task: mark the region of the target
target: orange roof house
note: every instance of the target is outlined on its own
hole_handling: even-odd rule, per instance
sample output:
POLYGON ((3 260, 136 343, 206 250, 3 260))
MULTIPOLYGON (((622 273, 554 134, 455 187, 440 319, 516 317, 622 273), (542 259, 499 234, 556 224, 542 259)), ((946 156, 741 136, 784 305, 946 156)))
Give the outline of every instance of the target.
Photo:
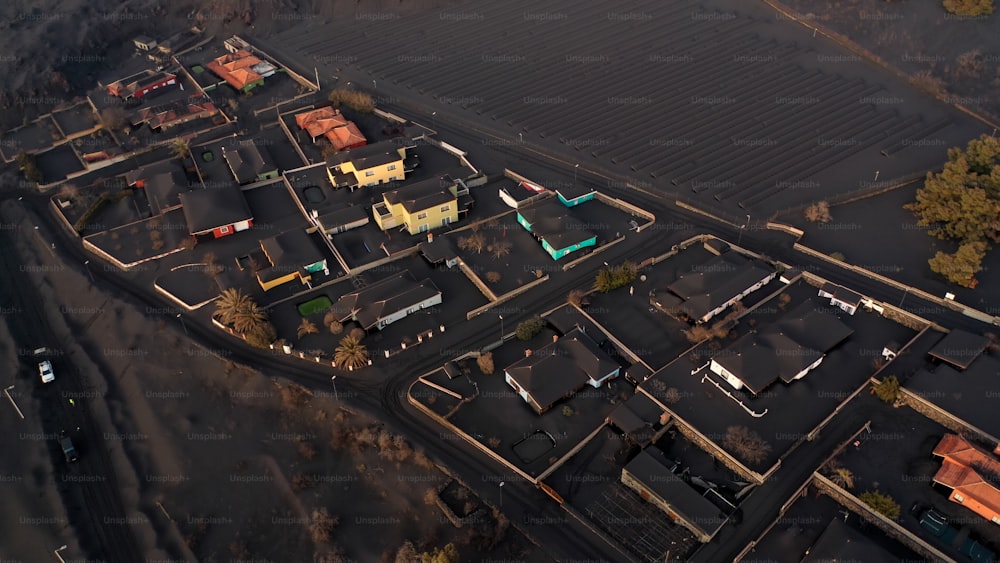
POLYGON ((295 118, 297 125, 302 129, 306 130, 314 142, 318 137, 323 136, 338 150, 344 150, 367 145, 367 140, 354 123, 344 118, 340 111, 332 107, 328 106, 297 114, 295 118))
POLYGON ((224 80, 234 88, 243 92, 247 92, 254 88, 263 84, 264 78, 256 69, 265 67, 272 68, 270 64, 263 61, 246 50, 241 50, 233 53, 222 55, 204 66, 224 80))
POLYGON ((295 115, 295 119, 298 126, 302 129, 306 130, 313 140, 324 135, 329 131, 337 127, 345 126, 350 122, 344 118, 337 109, 328 106, 295 115))
POLYGON ((942 458, 942 465, 933 478, 934 483, 953 489, 948 499, 962 505, 990 521, 1000 524, 1000 461, 986 452, 974 446, 961 436, 954 434, 945 434, 933 452, 934 456, 942 458))
POLYGON ((347 122, 347 124, 327 131, 324 135, 337 150, 343 150, 355 148, 367 145, 367 140, 357 127, 353 122, 347 122))

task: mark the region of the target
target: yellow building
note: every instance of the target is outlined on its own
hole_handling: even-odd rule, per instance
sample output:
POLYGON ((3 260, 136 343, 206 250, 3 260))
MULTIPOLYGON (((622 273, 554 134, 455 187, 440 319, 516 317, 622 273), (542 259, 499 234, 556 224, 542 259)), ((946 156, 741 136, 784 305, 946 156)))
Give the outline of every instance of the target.
POLYGON ((392 181, 401 181, 405 179, 404 162, 407 148, 399 146, 392 142, 380 142, 335 154, 327 160, 327 172, 332 185, 337 188, 344 187, 354 188, 365 186, 373 186, 392 181))
POLYGON ((383 231, 402 226, 411 234, 417 234, 448 225, 459 220, 460 210, 459 196, 468 195, 468 188, 446 177, 439 177, 426 180, 385 192, 383 196, 383 201, 373 206, 373 214, 376 222, 383 231))

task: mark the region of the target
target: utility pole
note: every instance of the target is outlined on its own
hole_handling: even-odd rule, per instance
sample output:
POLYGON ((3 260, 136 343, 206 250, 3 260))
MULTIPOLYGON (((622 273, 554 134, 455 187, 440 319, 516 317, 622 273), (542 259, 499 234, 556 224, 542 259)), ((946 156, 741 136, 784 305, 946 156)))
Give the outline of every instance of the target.
POLYGON ((61 547, 57 549, 53 552, 55 556, 59 559, 60 562, 65 563, 65 561, 60 554, 60 552, 68 548, 68 546, 66 545, 62 545, 61 547))
POLYGON ((4 389, 4 393, 14 408, 21 419, 24 420, 25 418, 23 414, 20 410, 18 406, 10 394, 9 391, 13 389, 15 385, 12 385, 4 389))

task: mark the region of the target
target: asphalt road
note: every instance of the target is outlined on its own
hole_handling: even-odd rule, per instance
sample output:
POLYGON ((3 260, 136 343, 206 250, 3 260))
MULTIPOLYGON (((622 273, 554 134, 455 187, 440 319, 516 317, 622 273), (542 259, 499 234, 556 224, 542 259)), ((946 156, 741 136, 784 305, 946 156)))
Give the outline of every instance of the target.
MULTIPOLYGON (((884 301, 903 304, 943 326, 979 331, 985 327, 981 322, 887 286, 793 250, 791 236, 758 228, 758 222, 743 230, 676 207, 670 197, 623 187, 624 181, 579 168, 579 179, 592 181, 600 190, 654 211, 660 223, 673 221, 690 226, 692 231, 628 233, 626 242, 566 273, 555 274, 547 284, 504 305, 533 314, 561 303, 570 289, 585 285, 603 262, 656 255, 695 232, 706 232, 732 241, 740 237, 743 246, 800 267, 884 301)), ((489 500, 498 499, 497 465, 463 442, 442 439, 440 429, 406 402, 405 390, 414 377, 436 367, 445 359, 440 351, 473 349, 483 345, 496 330, 494 316, 484 315, 463 324, 461 330, 449 330, 413 351, 356 374, 338 374, 338 389, 357 392, 353 404, 403 433, 489 500)), ((696 561, 730 560, 776 516, 778 508, 839 441, 862 423, 853 405, 838 416, 816 442, 805 444, 790 456, 777 476, 752 494, 744 503, 744 524, 725 526, 717 539, 696 554, 696 561)), ((565 521, 565 514, 547 496, 526 483, 505 479, 503 509, 514 524, 525 529, 556 559, 593 559, 622 560, 621 553, 574 525, 536 525, 531 522, 565 521)), ((471 135, 439 114, 433 125, 448 142, 469 151, 474 164, 495 173, 497 165, 525 171, 529 177, 538 170, 549 178, 562 177, 568 182, 574 174, 573 163, 552 160, 528 147, 484 142, 484 136, 471 135)), ((188 322, 189 336, 205 347, 232 349, 233 360, 252 366, 265 374, 283 376, 312 388, 329 389, 331 370, 254 350, 209 326, 188 322)), ((69 266, 83 271, 83 261, 90 259, 78 241, 55 223, 44 196, 25 194, 23 202, 45 226, 44 236, 56 241, 57 254, 69 266)), ((135 286, 121 276, 94 267, 93 273, 101 287, 139 306, 170 306, 149 288, 135 286)), ((125 515, 111 480, 88 488, 91 526, 106 515, 125 515)), ((127 556, 136 545, 123 526, 97 532, 101 548, 123 555, 110 560, 138 560, 127 556)), ((99 452, 101 433, 85 415, 66 412, 58 424, 83 428, 85 444, 99 452)), ((14 276, 4 280, 4 294, 12 296, 11 304, 29 310, 33 290, 14 276)), ((43 319, 37 318, 14 333, 20 347, 28 347, 48 337, 43 319)), ((111 466, 106 456, 96 455, 81 459, 81 468, 92 474, 109 474, 111 466)), ((83 388, 71 366, 62 366, 62 377, 83 388)), ((19 266, 7 252, 1 264, 14 273, 19 266)), ((388 110, 405 115, 411 110, 395 107, 388 110)))

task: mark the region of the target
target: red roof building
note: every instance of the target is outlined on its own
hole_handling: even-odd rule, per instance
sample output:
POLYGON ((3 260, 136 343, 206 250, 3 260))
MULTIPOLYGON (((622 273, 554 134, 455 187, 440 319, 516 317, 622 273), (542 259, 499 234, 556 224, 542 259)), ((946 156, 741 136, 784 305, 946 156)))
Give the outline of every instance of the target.
POLYGON ((263 61, 246 50, 242 50, 224 55, 206 64, 205 67, 224 80, 234 88, 243 92, 247 92, 263 84, 265 76, 274 71, 273 65, 263 61))
POLYGON ((934 456, 942 458, 942 466, 934 476, 933 482, 952 489, 949 500, 962 505, 994 523, 1000 524, 1000 462, 995 457, 971 444, 964 438, 956 434, 945 434, 933 452, 934 456))
POLYGON ((323 136, 338 150, 345 150, 367 145, 367 140, 354 123, 344 118, 342 114, 336 109, 328 106, 297 114, 295 118, 297 125, 308 133, 314 142, 318 137, 323 136))
POLYGON ((116 81, 108 86, 108 91, 111 95, 125 99, 133 98, 139 99, 155 91, 157 93, 165 90, 169 86, 177 85, 178 81, 175 75, 167 72, 161 72, 155 73, 149 72, 148 74, 128 83, 121 81, 116 81))

